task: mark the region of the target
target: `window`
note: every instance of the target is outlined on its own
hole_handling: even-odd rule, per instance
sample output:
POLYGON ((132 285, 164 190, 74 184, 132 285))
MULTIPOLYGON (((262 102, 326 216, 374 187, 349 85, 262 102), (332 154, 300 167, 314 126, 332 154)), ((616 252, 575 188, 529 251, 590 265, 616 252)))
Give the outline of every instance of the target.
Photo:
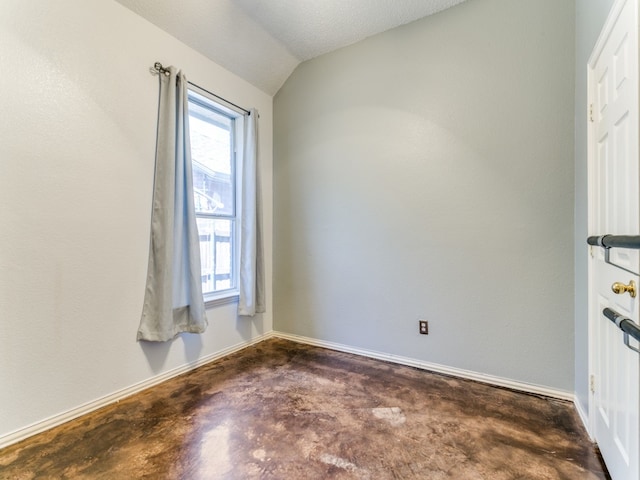
POLYGON ((202 289, 206 301, 237 295, 238 277, 238 192, 236 154, 241 131, 241 115, 215 102, 206 96, 189 89, 189 122, 193 177, 194 198, 200 244, 202 289))

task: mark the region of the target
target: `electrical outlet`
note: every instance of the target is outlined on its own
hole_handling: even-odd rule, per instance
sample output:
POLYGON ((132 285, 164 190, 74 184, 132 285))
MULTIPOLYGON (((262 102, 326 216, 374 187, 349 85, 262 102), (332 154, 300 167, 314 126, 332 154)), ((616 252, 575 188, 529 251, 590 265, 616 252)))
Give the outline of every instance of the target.
POLYGON ((421 334, 428 335, 428 321, 424 320, 419 320, 419 333, 421 334))

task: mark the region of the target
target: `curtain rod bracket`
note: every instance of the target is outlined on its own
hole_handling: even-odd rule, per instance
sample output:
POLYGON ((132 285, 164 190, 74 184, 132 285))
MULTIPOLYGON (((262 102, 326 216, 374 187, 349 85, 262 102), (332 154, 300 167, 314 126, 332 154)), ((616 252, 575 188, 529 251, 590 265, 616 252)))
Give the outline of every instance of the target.
POLYGON ((159 62, 155 62, 153 67, 150 67, 150 73, 154 75, 158 75, 163 74, 167 76, 171 75, 169 69, 164 68, 162 64, 159 62))

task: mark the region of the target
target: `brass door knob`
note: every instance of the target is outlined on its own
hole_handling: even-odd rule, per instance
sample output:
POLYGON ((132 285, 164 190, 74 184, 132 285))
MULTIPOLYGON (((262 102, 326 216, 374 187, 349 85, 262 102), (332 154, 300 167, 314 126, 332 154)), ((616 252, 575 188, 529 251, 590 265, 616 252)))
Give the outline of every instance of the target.
POLYGON ((612 286, 612 291, 616 294, 623 294, 628 292, 632 298, 636 298, 636 286, 635 281, 631 280, 628 285, 620 282, 615 282, 612 286))

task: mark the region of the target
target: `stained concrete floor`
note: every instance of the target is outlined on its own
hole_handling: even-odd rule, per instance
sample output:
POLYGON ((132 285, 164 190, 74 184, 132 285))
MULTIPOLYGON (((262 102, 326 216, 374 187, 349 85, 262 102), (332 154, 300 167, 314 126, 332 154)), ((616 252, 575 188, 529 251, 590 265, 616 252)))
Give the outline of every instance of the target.
POLYGON ((0 479, 64 478, 83 479, 414 479, 607 479, 595 447, 590 443, 570 402, 528 395, 406 367, 276 339, 271 339, 0 451, 0 479))

